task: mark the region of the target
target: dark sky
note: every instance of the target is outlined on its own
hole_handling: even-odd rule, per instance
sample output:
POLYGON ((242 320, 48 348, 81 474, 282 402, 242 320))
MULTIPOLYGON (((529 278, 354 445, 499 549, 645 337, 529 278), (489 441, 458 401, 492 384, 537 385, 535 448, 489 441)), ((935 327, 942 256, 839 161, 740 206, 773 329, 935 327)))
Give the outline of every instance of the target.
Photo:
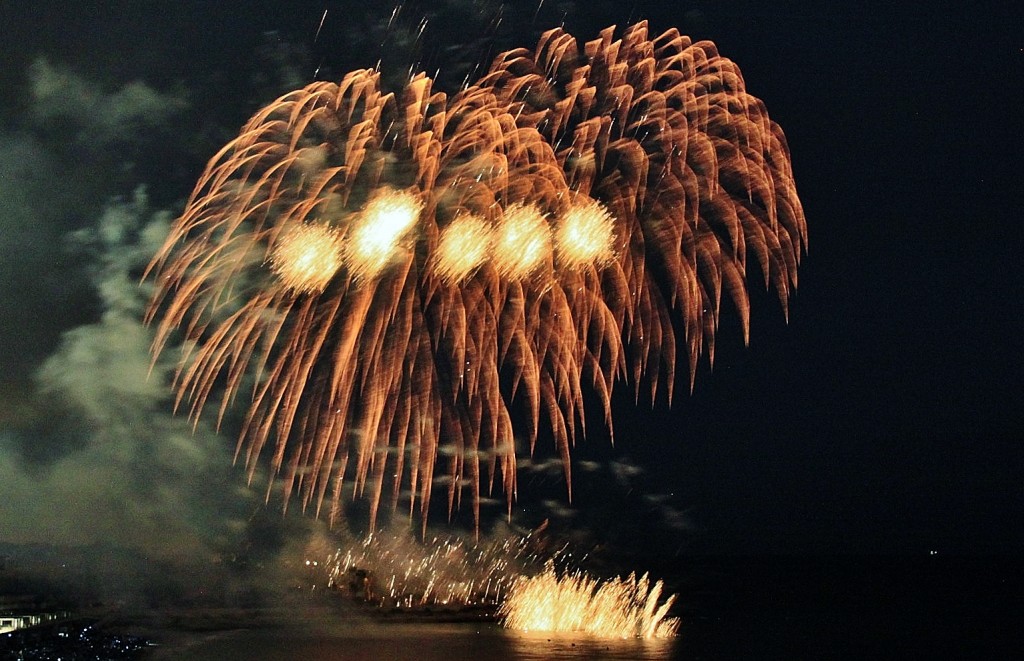
MULTIPOLYGON (((770 114, 786 131, 811 240, 787 325, 773 297, 754 291, 750 347, 742 348, 733 319, 726 317, 713 372, 702 366, 693 396, 638 409, 624 396, 616 407, 616 446, 597 434, 577 448, 576 460, 637 467, 639 477, 615 483, 668 501, 685 549, 715 552, 1018 553, 1024 551, 1024 465, 1021 373, 1024 369, 1020 157, 1024 132, 1024 15, 1005 3, 772 2, 572 3, 547 0, 534 20, 534 3, 511 3, 502 25, 493 28, 487 2, 406 2, 402 16, 432 16, 420 45, 380 51, 374 40, 391 9, 359 9, 356 2, 107 2, 85 9, 50 2, 6 3, 0 11, 4 138, 11 147, 28 134, 83 193, 48 216, 27 214, 20 223, 52 224, 30 234, 13 220, 0 225, 5 251, 87 227, 106 199, 148 182, 156 209, 181 204, 210 149, 299 73, 298 85, 383 59, 408 69, 411 51, 422 67, 456 83, 493 49, 533 44, 538 31, 562 20, 580 38, 608 24, 649 17, 656 32, 671 27, 712 41, 742 68, 749 92, 765 100, 770 114), (55 147, 52 133, 67 123, 48 123, 27 93, 30 67, 41 56, 110 92, 136 79, 187 104, 178 121, 194 133, 168 133, 166 122, 132 140, 107 141, 86 156, 118 173, 95 182, 74 167, 76 137, 55 147), (495 41, 470 39, 481 30, 495 41)), ((25 393, 34 370, 56 349, 60 332, 96 318, 102 305, 80 287, 64 286, 57 307, 7 301, 2 308, 27 317, 4 325, 0 355, 6 397, 0 427, 18 428, 36 405, 25 393)), ((576 521, 629 521, 630 495, 614 493, 596 474, 578 483, 576 521)), ((0 459, 11 463, 32 452, 32 432, 5 434, 0 459)), ((19 539, 17 531, 0 522, 0 541, 19 539)), ((30 265, 36 274, 51 268, 44 255, 30 265)), ((21 277, 13 265, 3 277, 21 277)))

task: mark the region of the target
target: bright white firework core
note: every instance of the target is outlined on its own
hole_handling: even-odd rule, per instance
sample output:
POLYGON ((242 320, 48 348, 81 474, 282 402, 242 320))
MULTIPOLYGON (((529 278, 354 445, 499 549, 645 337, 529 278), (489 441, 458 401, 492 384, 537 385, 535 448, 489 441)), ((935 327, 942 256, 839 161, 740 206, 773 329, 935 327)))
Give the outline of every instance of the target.
POLYGON ((493 230, 486 221, 474 215, 464 215, 458 217, 445 228, 441 234, 436 255, 435 269, 438 276, 450 283, 458 282, 466 278, 486 259, 491 246, 493 230))
POLYGON ((494 248, 494 263, 499 272, 506 277, 516 279, 525 277, 535 270, 551 252, 551 232, 543 214, 536 207, 515 204, 505 210, 494 248))
POLYGON ((415 223, 423 205, 413 193, 388 190, 377 195, 366 207, 360 215, 350 237, 347 254, 352 271, 359 276, 369 278, 375 277, 385 268, 395 254, 399 242, 415 223))
POLYGON ((323 291, 342 265, 341 237, 337 231, 325 225, 303 224, 290 229, 283 234, 270 255, 271 270, 278 275, 286 287, 301 293, 318 293, 323 291))
POLYGON ((555 233, 555 239, 559 263, 569 268, 577 268, 589 264, 601 267, 615 256, 612 248, 614 219, 605 207, 597 201, 590 200, 581 204, 575 204, 561 218, 555 233))
POLYGON ((663 584, 659 580, 652 585, 646 574, 639 579, 632 575, 603 582, 583 572, 573 572, 560 575, 549 561, 543 573, 529 578, 523 577, 513 584, 499 612, 505 628, 537 632, 577 632, 600 638, 664 638, 674 636, 679 628, 679 619, 666 617, 676 598, 673 594, 661 603, 663 584))

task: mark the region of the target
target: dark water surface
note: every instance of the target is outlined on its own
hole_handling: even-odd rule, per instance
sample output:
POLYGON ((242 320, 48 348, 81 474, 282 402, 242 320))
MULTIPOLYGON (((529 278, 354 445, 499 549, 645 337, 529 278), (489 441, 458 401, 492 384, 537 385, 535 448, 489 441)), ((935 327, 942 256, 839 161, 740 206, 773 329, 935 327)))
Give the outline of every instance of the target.
POLYGON ((885 659, 952 658, 1016 659, 1024 650, 1018 635, 1015 642, 1007 628, 1021 623, 953 619, 925 621, 912 618, 890 621, 829 616, 781 617, 768 614, 758 619, 696 619, 685 622, 678 638, 666 641, 614 641, 592 640, 565 635, 540 635, 503 631, 498 625, 434 624, 425 625, 391 624, 376 630, 356 630, 348 633, 305 631, 239 631, 217 634, 175 651, 163 650, 157 658, 205 661, 237 661, 253 659, 318 661, 380 659, 399 661, 468 661, 483 659, 498 661, 540 661, 548 659, 659 660, 710 659, 885 659))
POLYGON ((214 636, 165 658, 193 659, 197 661, 232 661, 246 659, 325 661, 375 659, 429 661, 448 661, 485 659, 497 661, 510 660, 582 659, 651 660, 679 658, 675 649, 680 641, 602 641, 581 639, 577 637, 527 634, 506 631, 496 624, 473 625, 444 623, 432 624, 399 624, 395 623, 369 629, 357 628, 350 632, 280 631, 238 631, 214 636))
POLYGON ((1024 561, 1005 558, 739 558, 690 561, 687 570, 672 576, 663 570, 670 591, 680 594, 675 613, 682 621, 678 637, 667 641, 603 641, 568 635, 539 635, 506 631, 494 623, 391 622, 384 618, 313 617, 274 629, 228 631, 197 636, 157 651, 155 659, 236 660, 249 659, 321 661, 374 659, 424 661, 583 659, 663 660, 668 659, 1024 659, 1024 561))

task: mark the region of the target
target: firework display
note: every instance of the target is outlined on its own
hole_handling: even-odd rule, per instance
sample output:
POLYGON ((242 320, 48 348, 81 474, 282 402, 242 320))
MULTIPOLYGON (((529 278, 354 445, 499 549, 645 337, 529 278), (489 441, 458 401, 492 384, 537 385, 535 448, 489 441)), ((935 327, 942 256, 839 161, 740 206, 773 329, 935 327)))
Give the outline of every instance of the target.
MULTIPOLYGON (((488 542, 468 542, 457 537, 443 536, 420 540, 404 535, 378 533, 336 551, 325 562, 328 586, 384 608, 411 609, 438 607, 496 606, 503 601, 517 577, 539 570, 543 563, 529 536, 514 535, 488 542)), ((550 562, 566 560, 560 553, 550 562)))
POLYGON ((612 430, 612 390, 619 380, 671 401, 678 363, 685 363, 691 388, 699 355, 712 357, 723 295, 735 306, 747 337, 749 257, 786 308, 807 234, 783 133, 745 86, 738 68, 707 41, 695 42, 673 30, 652 38, 642 22, 617 35, 611 27, 583 45, 560 29, 545 32, 535 49, 501 53, 481 80, 450 96, 434 90, 430 79, 418 74, 397 94, 383 92, 377 71, 355 71, 337 83, 317 82, 280 98, 258 112, 234 139, 212 158, 149 272, 156 285, 148 317, 156 322, 156 353, 180 330, 187 342, 176 381, 177 401, 197 417, 212 397, 222 418, 237 399, 248 406, 237 449, 252 477, 260 464, 280 479, 283 495, 299 494, 303 506, 336 521, 344 497, 366 495, 372 530, 382 501, 426 517, 434 484, 445 483, 449 514, 467 491, 478 522, 481 493, 500 487, 510 508, 517 490, 516 457, 532 450, 542 427, 551 433, 571 490, 570 450, 584 424, 586 402, 612 430))
POLYGON ((603 582, 581 571, 560 574, 550 562, 543 572, 534 576, 518 578, 511 586, 508 596, 499 609, 499 615, 507 628, 531 632, 577 632, 603 638, 662 638, 675 636, 680 623, 678 619, 666 617, 676 597, 672 595, 659 605, 663 588, 661 580, 651 584, 646 574, 639 579, 633 573, 627 578, 617 578, 603 582))
POLYGON ((402 534, 378 533, 338 549, 322 562, 306 560, 306 565, 326 573, 327 588, 378 608, 416 613, 439 609, 465 613, 475 608, 497 617, 505 628, 534 633, 577 633, 599 638, 663 638, 675 636, 680 620, 667 617, 677 595, 663 596, 663 583, 634 575, 603 580, 577 568, 579 559, 564 547, 551 553, 531 535, 512 535, 483 542, 470 542, 450 535, 421 540, 402 534))

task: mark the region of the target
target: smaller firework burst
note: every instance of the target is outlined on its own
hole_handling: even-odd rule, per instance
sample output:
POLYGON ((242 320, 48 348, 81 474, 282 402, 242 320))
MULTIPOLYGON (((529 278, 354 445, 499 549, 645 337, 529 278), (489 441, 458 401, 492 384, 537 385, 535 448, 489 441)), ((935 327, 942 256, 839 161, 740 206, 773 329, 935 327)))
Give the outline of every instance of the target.
POLYGON ((592 264, 600 268, 610 262, 615 257, 612 245, 614 234, 614 219, 605 207, 595 200, 589 200, 581 204, 574 205, 561 219, 555 234, 558 260, 561 265, 574 270, 592 264))
POLYGON ((416 222, 423 205, 415 195, 409 192, 385 189, 369 203, 360 216, 353 230, 347 252, 353 272, 359 277, 369 279, 376 277, 391 261, 399 248, 399 244, 416 222))
POLYGON ((551 250, 549 226, 544 216, 535 206, 515 204, 506 209, 499 230, 495 248, 494 263, 499 273, 511 280, 519 280, 525 278, 538 268, 550 255, 551 250))
POLYGON ((469 276, 487 259, 491 244, 493 231, 486 221, 472 214, 466 214, 457 218, 442 232, 438 249, 435 259, 435 271, 446 282, 452 284, 460 282, 469 276))
POLYGON ((436 537, 423 541, 401 535, 373 534, 361 542, 336 551, 324 564, 327 571, 329 587, 351 592, 353 596, 385 608, 416 609, 430 606, 456 608, 472 606, 495 607, 505 598, 511 585, 524 572, 537 570, 542 562, 532 547, 530 536, 513 535, 485 543, 470 543, 456 537, 436 537))
POLYGON ((663 587, 661 580, 651 584, 646 573, 639 580, 633 573, 627 579, 617 578, 603 583, 582 571, 558 573, 553 562, 548 562, 543 573, 529 578, 521 578, 513 583, 504 602, 498 611, 506 628, 532 632, 578 632, 602 638, 662 638, 674 636, 679 626, 679 619, 665 617, 677 597, 672 595, 659 605, 663 587))
POLYGON ((271 270, 278 275, 287 288, 299 293, 320 293, 335 275, 342 265, 342 246, 340 233, 325 225, 301 224, 285 232, 274 248, 269 259, 271 270))

